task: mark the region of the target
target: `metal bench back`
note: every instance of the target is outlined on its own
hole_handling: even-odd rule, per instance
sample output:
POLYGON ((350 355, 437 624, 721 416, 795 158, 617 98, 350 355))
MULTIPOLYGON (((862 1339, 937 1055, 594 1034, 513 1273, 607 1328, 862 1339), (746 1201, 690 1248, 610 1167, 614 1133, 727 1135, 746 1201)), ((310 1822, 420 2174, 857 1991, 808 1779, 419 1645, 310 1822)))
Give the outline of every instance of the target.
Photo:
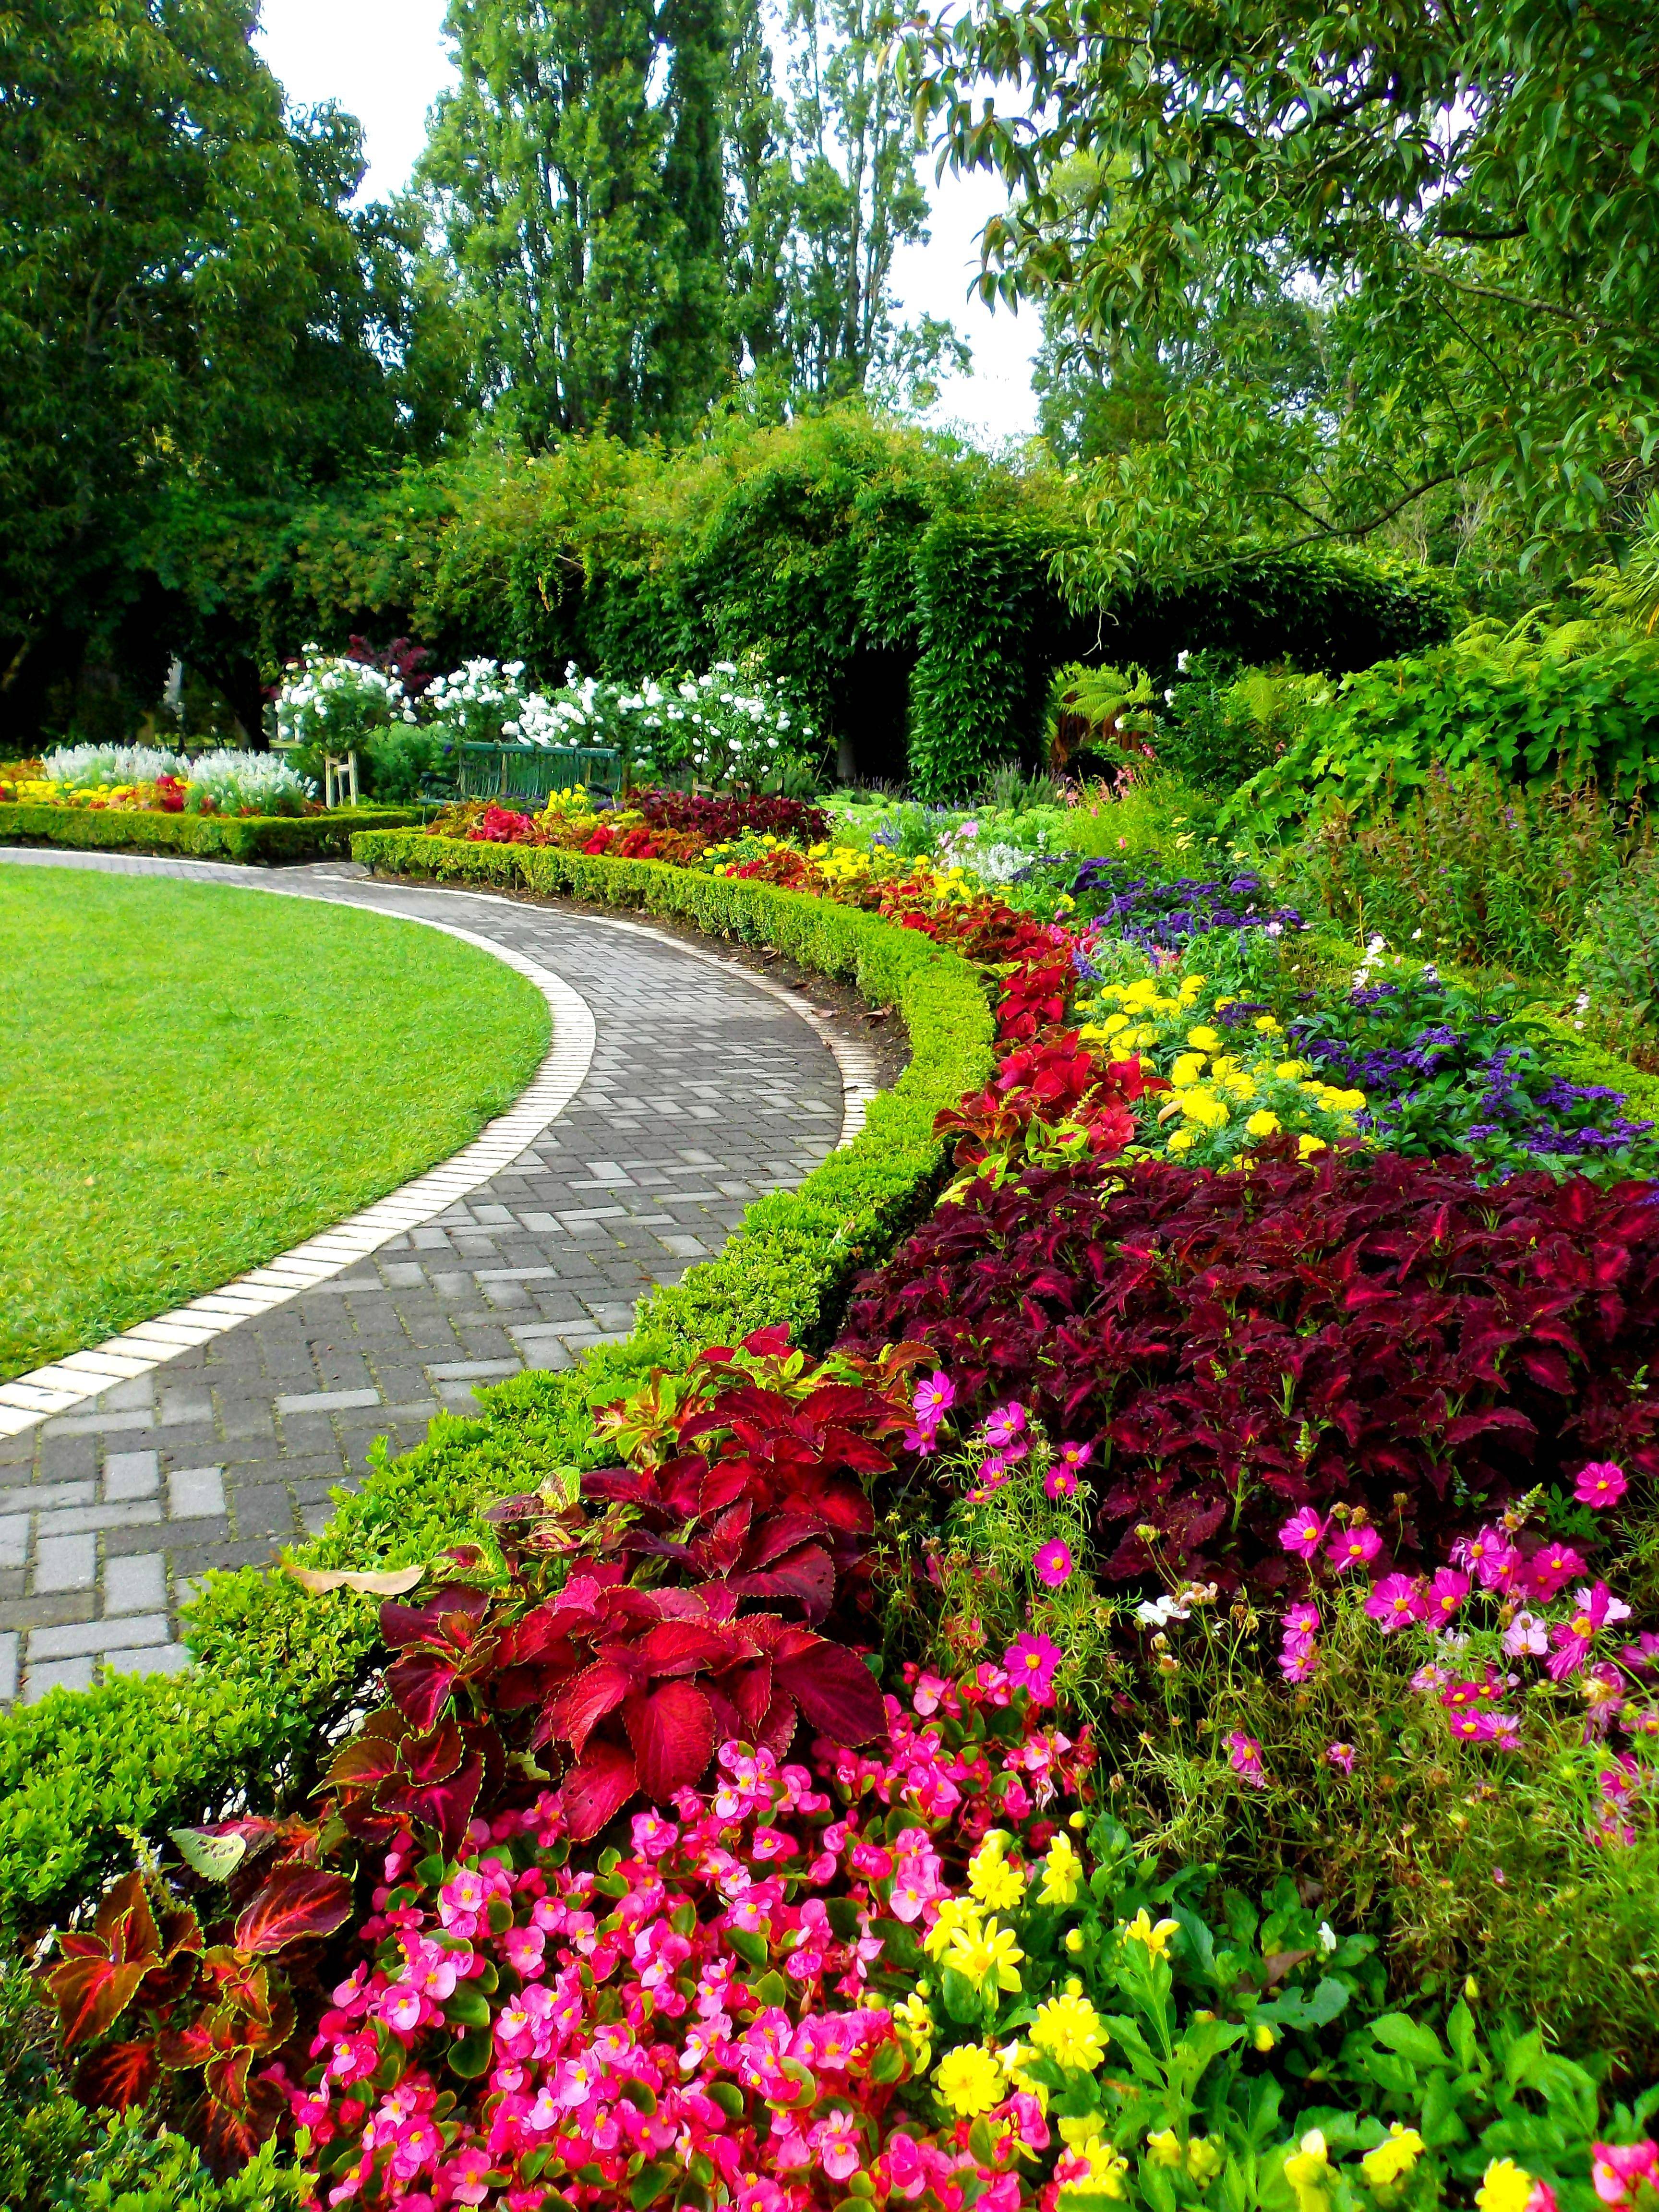
POLYGON ((463 743, 457 754, 457 781, 459 798, 544 801, 552 793, 579 786, 615 796, 623 780, 622 755, 616 749, 598 747, 562 748, 463 743))

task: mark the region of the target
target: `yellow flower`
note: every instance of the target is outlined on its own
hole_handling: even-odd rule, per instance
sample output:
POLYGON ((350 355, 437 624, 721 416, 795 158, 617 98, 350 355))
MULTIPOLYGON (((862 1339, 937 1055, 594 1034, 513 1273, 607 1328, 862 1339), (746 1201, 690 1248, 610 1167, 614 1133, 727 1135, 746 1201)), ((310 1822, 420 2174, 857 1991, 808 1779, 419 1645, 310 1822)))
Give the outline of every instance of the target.
POLYGON ((1328 2212, 1330 2199, 1325 2185, 1331 2174, 1326 2140, 1322 2131, 1314 2129, 1303 2135, 1297 2151, 1285 2159, 1283 2171, 1296 2196, 1298 2212, 1328 2212))
POLYGON ((1081 1930, 1073 1929, 1067 1932, 1065 1941, 1065 1948, 1073 1955, 1079 1954, 1085 1948, 1085 1940, 1081 1930))
POLYGON ((1188 1031, 1187 1042, 1191 1048, 1204 1053, 1213 1053, 1222 1049, 1224 1040, 1212 1027, 1201 1025, 1188 1031))
POLYGON ((945 1955, 945 1966, 954 1968, 980 1988, 988 1983, 1004 1991, 1018 1991, 1022 1986, 1017 1963, 1025 1956, 1012 1930, 993 1921, 985 1928, 957 1929, 945 1955))
POLYGON ((1155 1959, 1167 1955, 1170 1941, 1179 1931, 1179 1923, 1172 1918, 1163 1918, 1154 1926, 1146 1908, 1142 1907, 1133 1922, 1121 1927, 1119 1932, 1123 1942, 1135 1942, 1145 1945, 1151 1958, 1155 1959))
POLYGON ((1223 2160, 1221 2152, 1209 2138, 1194 2138, 1188 2146, 1187 2166, 1188 2175, 1201 2188, 1205 2188, 1220 2169, 1223 2160))
POLYGON ((1306 1161, 1328 1148, 1325 1140, 1310 1133, 1304 1133, 1297 1136, 1298 1155, 1302 1160, 1306 1161))
POLYGON ((1309 1073, 1308 1065, 1296 1059, 1276 1064, 1273 1072, 1276 1077, 1283 1080, 1298 1081, 1309 1073))
POLYGON ((1075 1902, 1079 1891, 1083 1871, 1082 1863, 1065 1831, 1055 1833, 1042 1865, 1042 1881, 1036 1900, 1040 1905, 1067 1907, 1075 1902))
POLYGON ((1333 1096, 1331 1103, 1340 1110, 1356 1112, 1364 1110, 1367 1103, 1366 1094, 1356 1088, 1336 1091, 1333 1096))
POLYGON ((1171 1153, 1180 1154, 1189 1151, 1197 1140, 1193 1132, 1187 1128, 1177 1128, 1169 1137, 1166 1143, 1166 1150, 1171 1153))
POLYGON ((1170 1080, 1176 1090, 1183 1090, 1198 1082, 1205 1064, 1205 1056, 1201 1052, 1178 1054, 1171 1068, 1170 1080))
POLYGON ((1189 1119, 1206 1127, 1218 1127, 1225 1125, 1230 1117, 1228 1109, 1209 1091, 1200 1085, 1181 1092, 1180 1097, 1181 1110, 1189 1119))
POLYGON ((1279 1033, 1280 1026, 1276 1018, 1270 1015, 1263 1015, 1255 1019, 1254 1025, 1258 1032, 1269 1036, 1279 1033))
POLYGON ((1126 2197, 1125 2179, 1127 2171, 1127 2160, 1098 2134, 1092 2134, 1075 2147, 1079 2154, 1088 2160, 1090 2171, 1087 2176, 1061 2185, 1059 2199, 1063 2205, 1069 2194, 1098 2193, 1116 2200, 1126 2197))
POLYGON ((1273 2029, 1265 2025, 1258 2025, 1254 2031, 1252 2039, 1255 2049, 1261 2054, 1270 2051, 1276 2046, 1277 2038, 1273 2029))
POLYGON ((980 1915, 971 1903, 964 1899, 947 1898, 939 1905, 937 1917, 924 1941, 923 1948, 929 1956, 938 1959, 943 1955, 958 1930, 969 1930, 976 1937, 981 1929, 980 1915))
POLYGON ((929 2004, 924 1997, 915 1993, 893 2008, 893 2017, 915 2074, 925 2073, 929 2063, 935 2025, 929 2004))
POLYGON ((1488 2163, 1482 2183, 1475 2192, 1474 2201, 1480 2212, 1523 2212, 1535 2187, 1532 2176, 1509 2159, 1498 2159, 1488 2163))
POLYGON ((1374 2187, 1391 2185, 1409 2172, 1425 2146, 1419 2133, 1397 2121, 1392 2124, 1389 2136, 1361 2159, 1361 2170, 1367 2182, 1374 2187))
POLYGON ((981 1905, 991 1910, 1011 1909, 1023 1901, 1026 1886, 1025 1876, 1002 1856, 1006 1839, 1000 1831, 992 1831, 970 1862, 969 1870, 970 1890, 981 1905))
POLYGON ((995 2055, 978 2046, 963 2045, 945 2055, 933 2075, 939 2095, 949 2109, 959 2117, 975 2118, 1000 2101, 1004 2093, 1004 2075, 995 2055))
POLYGON ((1032 2045, 1067 2069, 1094 2072, 1104 2057, 1106 2037, 1097 2013, 1086 1997, 1066 1993, 1041 2005, 1030 2033, 1032 2045))
POLYGON ((1246 1123, 1246 1130, 1251 1136, 1261 1139, 1277 1133, 1281 1127, 1278 1115, 1263 1109, 1250 1115, 1246 1123))
POLYGON ((1146 2141, 1146 2148, 1155 2166, 1170 2168, 1179 2166, 1182 2160, 1182 2149, 1175 2130, 1170 2127, 1159 2132, 1149 2135, 1146 2141))

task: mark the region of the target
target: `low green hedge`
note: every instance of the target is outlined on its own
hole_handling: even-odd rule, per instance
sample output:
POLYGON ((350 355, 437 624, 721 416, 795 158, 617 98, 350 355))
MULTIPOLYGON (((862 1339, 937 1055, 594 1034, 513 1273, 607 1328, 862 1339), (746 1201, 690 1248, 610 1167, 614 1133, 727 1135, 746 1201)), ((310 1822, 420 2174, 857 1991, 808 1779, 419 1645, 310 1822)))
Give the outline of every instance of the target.
MULTIPOLYGON (((895 1088, 872 1101, 861 1135, 821 1164, 799 1190, 758 1200, 720 1254, 642 1304, 638 1328, 624 1343, 596 1347, 568 1370, 521 1375, 485 1393, 479 1417, 437 1416, 424 1444, 395 1461, 382 1455, 360 1492, 341 1498, 330 1528, 297 1554, 310 1566, 389 1567, 432 1557, 447 1544, 481 1535, 476 1510, 497 1496, 538 1485, 551 1467, 583 1459, 592 1449, 591 1409, 697 1350, 781 1322, 807 1344, 826 1340, 850 1275, 884 1252, 933 1201, 943 1155, 932 1127, 937 1111, 986 1081, 994 1064, 993 1022, 981 976, 959 956, 898 925, 802 895, 646 864, 435 839, 388 830, 359 836, 353 854, 380 870, 557 892, 693 921, 707 932, 774 947, 814 969, 854 979, 868 1001, 896 1006, 908 1029, 914 1058, 895 1088)), ((155 1831, 212 1814, 242 1790, 303 1790, 320 1735, 353 1705, 375 1649, 375 1606, 348 1593, 308 1598, 291 1581, 249 1570, 208 1577, 185 1628, 198 1668, 179 1679, 121 1678, 88 1693, 59 1692, 0 1720, 0 1917, 16 1929, 37 1928, 131 1860, 131 1829, 155 1831)))
POLYGON ((236 817, 143 810, 98 810, 0 802, 0 842, 43 844, 77 850, 110 850, 213 859, 252 865, 295 863, 348 855, 353 836, 368 828, 385 830, 419 820, 412 810, 361 807, 319 816, 236 817))

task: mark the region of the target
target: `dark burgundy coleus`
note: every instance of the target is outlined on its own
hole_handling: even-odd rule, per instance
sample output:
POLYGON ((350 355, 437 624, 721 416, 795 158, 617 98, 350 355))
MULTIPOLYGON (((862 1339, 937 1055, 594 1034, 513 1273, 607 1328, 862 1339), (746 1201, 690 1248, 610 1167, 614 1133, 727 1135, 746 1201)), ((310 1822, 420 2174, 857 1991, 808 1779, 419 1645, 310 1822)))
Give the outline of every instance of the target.
POLYGON ((1030 1170, 995 1187, 982 1176, 857 1287, 842 1346, 850 1351, 900 1336, 925 1340, 955 1380, 966 1417, 1012 1396, 1029 1402, 1056 1437, 1095 1443, 1091 1475, 1105 1577, 1123 1583, 1152 1577, 1153 1556, 1138 1529, 1156 1528, 1160 1560, 1180 1573, 1279 1588, 1291 1571, 1276 1533, 1295 1505, 1363 1504, 1401 1565, 1435 1560, 1452 1531, 1534 1483, 1565 1485, 1595 1458, 1659 1475, 1659 1401, 1645 1384, 1659 1348, 1659 1212, 1650 1184, 1610 1188, 1531 1173, 1482 1190, 1468 1160, 1419 1161, 1352 1149, 1300 1165, 1287 1138, 1263 1146, 1250 1172, 1217 1175, 1159 1160, 1030 1170))

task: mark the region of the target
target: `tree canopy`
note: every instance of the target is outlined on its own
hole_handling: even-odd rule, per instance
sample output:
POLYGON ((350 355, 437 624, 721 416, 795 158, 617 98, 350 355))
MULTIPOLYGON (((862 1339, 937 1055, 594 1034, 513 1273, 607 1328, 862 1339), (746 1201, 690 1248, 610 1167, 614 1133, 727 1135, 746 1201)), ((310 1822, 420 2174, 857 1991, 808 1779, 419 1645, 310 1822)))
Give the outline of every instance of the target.
POLYGON ((985 235, 987 296, 1042 300, 1072 343, 1106 366, 1188 344, 1291 272, 1323 316, 1329 386, 1314 395, 1264 390, 1258 352, 1224 350, 1208 375, 1174 391, 1152 437, 1102 463, 1089 491, 1110 548, 1148 557, 1372 532, 1442 485, 1468 485, 1512 517, 1528 561, 1582 565, 1637 520, 1659 445, 1659 18, 1647 0, 1357 0, 1343 9, 1300 0, 975 0, 963 11, 923 11, 905 34, 905 59, 920 114, 955 161, 1000 169, 1012 197, 985 235))

